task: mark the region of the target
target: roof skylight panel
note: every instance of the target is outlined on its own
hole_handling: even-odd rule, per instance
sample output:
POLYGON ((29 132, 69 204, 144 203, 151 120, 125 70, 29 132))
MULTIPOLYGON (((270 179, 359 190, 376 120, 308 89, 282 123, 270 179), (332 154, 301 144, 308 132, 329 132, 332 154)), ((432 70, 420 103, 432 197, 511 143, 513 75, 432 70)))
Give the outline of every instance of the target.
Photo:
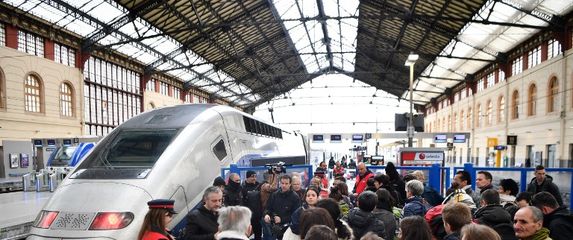
POLYGON ((91 10, 89 13, 91 15, 105 23, 110 23, 117 18, 122 15, 123 15, 123 12, 115 7, 106 2, 102 2, 104 3, 100 4, 91 10))

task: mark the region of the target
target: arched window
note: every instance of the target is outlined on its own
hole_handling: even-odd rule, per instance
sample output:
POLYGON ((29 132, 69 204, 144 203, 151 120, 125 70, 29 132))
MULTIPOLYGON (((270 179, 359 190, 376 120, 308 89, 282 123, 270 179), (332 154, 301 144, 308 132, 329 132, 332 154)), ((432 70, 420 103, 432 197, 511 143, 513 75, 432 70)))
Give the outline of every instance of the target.
POLYGON ((556 77, 553 77, 549 82, 548 91, 549 89, 548 96, 548 112, 553 112, 557 110, 558 108, 557 104, 558 102, 557 100, 559 88, 558 81, 556 77))
POLYGON ((472 127, 472 120, 473 116, 471 115, 473 115, 471 107, 469 108, 468 109, 467 114, 466 129, 471 129, 472 127))
POLYGON ((73 117, 74 115, 74 103, 73 99, 74 99, 72 87, 69 83, 62 83, 60 87, 60 112, 61 116, 68 117, 73 117))
POLYGON ((482 122, 483 118, 482 120, 483 115, 482 108, 481 104, 478 104, 476 108, 477 108, 477 113, 476 124, 475 128, 478 128, 482 126, 482 122))
POLYGON ((519 117, 519 92, 516 90, 515 89, 512 95, 511 110, 511 119, 518 119, 519 117))
POLYGON ((25 82, 25 111, 30 112, 34 112, 39 113, 43 111, 42 104, 42 84, 40 79, 36 76, 31 74, 26 77, 25 82))
POLYGON ((500 96, 498 99, 498 108, 497 121, 499 125, 505 121, 505 101, 504 96, 500 96))
POLYGON ((536 113, 536 107, 537 93, 537 89, 535 84, 531 84, 528 91, 528 116, 534 116, 536 113))
POLYGON ((487 108, 486 112, 487 116, 486 123, 487 126, 491 126, 493 123, 493 104, 490 98, 487 103, 487 108))

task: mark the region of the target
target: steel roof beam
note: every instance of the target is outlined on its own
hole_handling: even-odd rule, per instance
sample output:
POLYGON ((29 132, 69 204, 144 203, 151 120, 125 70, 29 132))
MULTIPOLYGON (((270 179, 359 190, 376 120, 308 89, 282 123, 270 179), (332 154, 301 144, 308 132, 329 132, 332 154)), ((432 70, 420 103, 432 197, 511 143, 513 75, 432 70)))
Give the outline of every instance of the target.
MULTIPOLYGON (((326 20, 322 20, 321 22, 320 20, 321 27, 323 34, 323 41, 326 46, 327 54, 326 56, 329 63, 330 68, 334 67, 333 62, 333 55, 331 51, 331 39, 328 33, 327 25, 326 20)), ((322 1, 323 0, 316 0, 317 4, 318 12, 318 17, 321 18, 325 18, 326 16, 324 9, 324 5, 322 1)))
POLYGON ((122 27, 126 24, 135 20, 138 14, 145 14, 152 10, 156 8, 160 1, 145 0, 132 9, 128 11, 128 13, 104 27, 93 32, 87 36, 82 45, 82 51, 90 51, 94 44, 101 40, 111 33, 116 32, 122 27))
MULTIPOLYGON (((102 22, 94 17, 88 14, 61 0, 40 0, 43 2, 61 11, 71 15, 75 18, 84 21, 91 25, 94 24, 98 28, 110 28, 107 24, 102 22)), ((140 42, 133 42, 137 45, 146 51, 157 57, 166 59, 177 65, 184 65, 179 62, 174 60, 174 59, 164 55, 155 49, 140 42)), ((112 35, 116 34, 120 39, 132 39, 131 37, 119 31, 111 32, 112 35)), ((200 74, 195 71, 191 69, 187 69, 190 71, 200 76, 200 74)), ((210 81, 217 82, 209 78, 204 78, 210 81)), ((245 98, 244 100, 251 101, 245 98)))

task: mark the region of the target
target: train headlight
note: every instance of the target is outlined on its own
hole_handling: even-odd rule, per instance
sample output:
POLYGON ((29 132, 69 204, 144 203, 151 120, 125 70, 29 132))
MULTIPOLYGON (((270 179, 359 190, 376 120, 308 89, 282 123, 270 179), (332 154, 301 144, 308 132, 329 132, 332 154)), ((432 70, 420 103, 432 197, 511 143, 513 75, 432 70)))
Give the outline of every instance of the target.
POLYGON ((129 212, 99 212, 94 219, 89 229, 92 230, 112 230, 125 228, 127 226, 133 221, 134 217, 133 213, 129 212))
POLYGON ((50 227, 50 226, 56 218, 59 212, 55 211, 50 211, 42 210, 39 215, 34 225, 35 227, 42 228, 46 229, 50 227))

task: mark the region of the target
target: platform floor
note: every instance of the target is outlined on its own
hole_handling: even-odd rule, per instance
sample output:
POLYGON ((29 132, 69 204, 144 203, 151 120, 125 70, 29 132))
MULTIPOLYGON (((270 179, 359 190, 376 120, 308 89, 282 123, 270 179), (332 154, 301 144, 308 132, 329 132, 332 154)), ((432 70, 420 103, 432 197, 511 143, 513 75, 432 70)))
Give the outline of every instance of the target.
POLYGON ((0 194, 0 229, 2 229, 13 226, 29 222, 33 222, 44 205, 53 193, 51 192, 24 192, 21 191, 17 192, 4 193, 0 194))

